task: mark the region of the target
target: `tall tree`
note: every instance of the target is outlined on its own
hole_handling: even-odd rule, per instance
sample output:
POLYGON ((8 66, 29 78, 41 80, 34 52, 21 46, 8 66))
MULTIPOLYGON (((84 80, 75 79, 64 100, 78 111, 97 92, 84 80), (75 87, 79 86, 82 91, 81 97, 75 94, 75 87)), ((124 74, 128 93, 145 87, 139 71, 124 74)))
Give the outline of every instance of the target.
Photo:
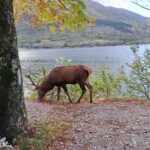
POLYGON ((24 127, 25 127, 27 122, 26 115, 25 106, 23 98, 22 81, 21 72, 18 54, 17 41, 16 33, 13 14, 13 0, 3 0, 1 1, 0 2, 0 137, 7 137, 7 139, 11 141, 17 134, 21 132, 24 127))

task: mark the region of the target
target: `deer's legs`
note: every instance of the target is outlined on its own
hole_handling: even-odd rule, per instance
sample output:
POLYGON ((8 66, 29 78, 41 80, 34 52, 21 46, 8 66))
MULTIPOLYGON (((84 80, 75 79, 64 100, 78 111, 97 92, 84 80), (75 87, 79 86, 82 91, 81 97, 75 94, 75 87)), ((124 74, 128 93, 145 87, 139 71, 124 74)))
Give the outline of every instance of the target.
POLYGON ((90 83, 89 82, 88 80, 85 84, 88 89, 89 89, 90 95, 90 103, 94 102, 92 100, 92 96, 93 90, 91 89, 93 89, 90 83))
POLYGON ((82 91, 82 93, 77 102, 80 103, 80 101, 85 93, 86 91, 85 85, 83 84, 79 84, 82 91))
POLYGON ((61 88, 62 87, 58 86, 58 102, 60 98, 60 94, 61 88))
POLYGON ((62 87, 64 90, 69 99, 70 103, 72 103, 72 101, 69 94, 68 89, 66 85, 62 85, 62 87))

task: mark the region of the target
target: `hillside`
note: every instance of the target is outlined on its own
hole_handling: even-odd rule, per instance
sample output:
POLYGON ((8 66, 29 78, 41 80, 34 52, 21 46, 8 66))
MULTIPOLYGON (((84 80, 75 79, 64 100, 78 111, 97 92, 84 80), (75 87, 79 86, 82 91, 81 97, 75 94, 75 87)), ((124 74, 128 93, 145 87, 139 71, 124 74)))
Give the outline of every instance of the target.
POLYGON ((19 47, 34 48, 39 48, 44 47, 42 48, 64 47, 69 47, 92 46, 110 45, 125 44, 130 44, 137 43, 141 44, 146 43, 150 43, 150 33, 149 28, 147 25, 147 18, 127 10, 110 7, 106 7, 96 2, 88 0, 86 0, 87 8, 87 14, 88 14, 96 18, 96 27, 89 27, 84 30, 76 32, 77 33, 72 33, 68 31, 58 32, 52 33, 47 29, 33 29, 28 22, 22 22, 17 25, 18 41, 19 47), (142 25, 143 28, 138 28, 142 25))
POLYGON ((89 0, 85 0, 85 1, 87 5, 87 12, 89 15, 94 17, 98 19, 112 20, 114 21, 123 22, 131 24, 138 23, 146 23, 147 18, 143 16, 137 14, 133 12, 123 9, 116 8, 112 7, 106 7, 97 2, 96 2, 89 0))

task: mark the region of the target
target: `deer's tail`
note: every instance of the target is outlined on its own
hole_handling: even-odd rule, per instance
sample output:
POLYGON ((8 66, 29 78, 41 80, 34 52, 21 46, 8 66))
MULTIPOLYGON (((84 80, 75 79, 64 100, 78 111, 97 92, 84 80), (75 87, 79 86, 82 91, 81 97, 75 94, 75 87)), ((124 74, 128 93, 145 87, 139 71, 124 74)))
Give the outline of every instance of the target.
POLYGON ((84 69, 88 71, 87 72, 90 74, 88 75, 92 74, 93 70, 92 72, 92 69, 86 66, 83 66, 84 69))

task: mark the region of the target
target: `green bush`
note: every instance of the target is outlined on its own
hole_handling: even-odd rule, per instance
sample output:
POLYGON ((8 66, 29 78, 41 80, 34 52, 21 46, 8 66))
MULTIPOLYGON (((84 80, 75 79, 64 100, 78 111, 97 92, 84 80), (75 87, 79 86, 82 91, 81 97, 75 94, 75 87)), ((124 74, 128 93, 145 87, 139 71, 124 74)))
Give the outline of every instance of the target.
POLYGON ((119 78, 119 74, 114 75, 114 74, 110 72, 109 68, 105 66, 101 67, 100 66, 98 67, 99 69, 98 73, 93 75, 91 81, 92 81, 93 89, 95 97, 96 98, 97 98, 101 97, 106 99, 111 98, 115 98, 119 97, 119 96, 121 92, 121 84, 119 78))
POLYGON ((134 56, 134 60, 131 64, 127 64, 130 69, 130 73, 129 77, 125 78, 124 81, 127 86, 127 92, 130 97, 136 97, 150 100, 150 50, 148 49, 145 50, 142 56, 139 56, 139 47, 137 46, 132 46, 131 49, 134 56))

